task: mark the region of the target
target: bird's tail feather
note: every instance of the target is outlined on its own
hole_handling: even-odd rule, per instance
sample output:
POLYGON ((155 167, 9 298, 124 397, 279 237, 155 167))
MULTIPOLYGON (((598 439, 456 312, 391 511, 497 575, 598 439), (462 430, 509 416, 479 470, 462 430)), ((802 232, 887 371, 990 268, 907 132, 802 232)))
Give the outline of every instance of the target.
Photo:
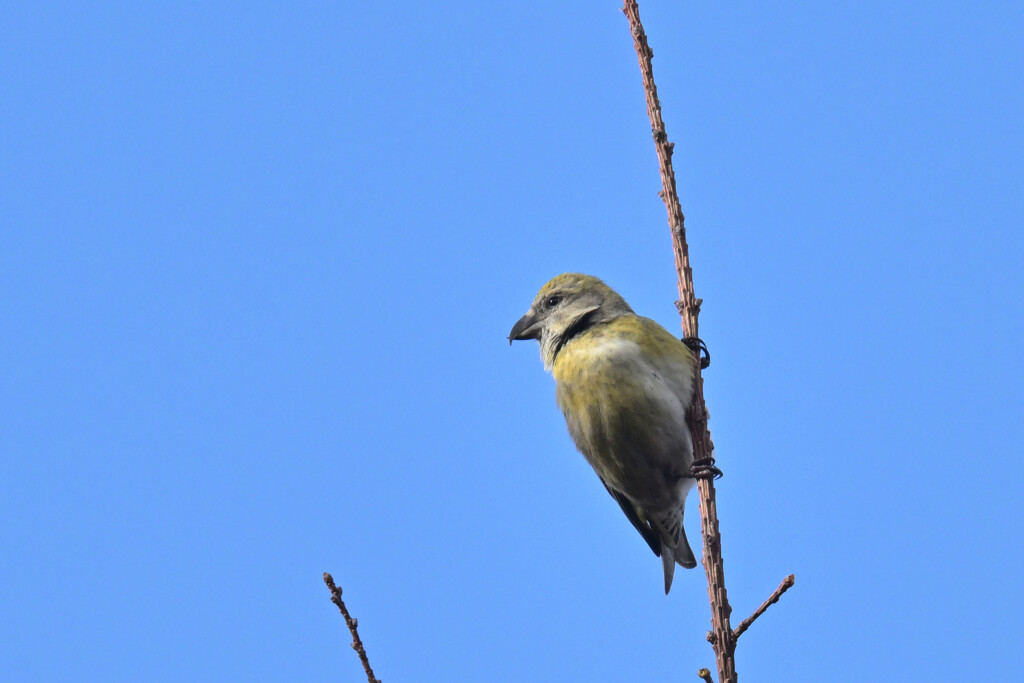
POLYGON ((675 567, 675 563, 674 554, 671 548, 663 543, 661 551, 663 566, 665 591, 666 595, 669 593, 673 579, 675 567))
POLYGON ((697 563, 695 557, 686 537, 683 522, 682 510, 657 516, 652 521, 654 528, 658 531, 661 541, 661 550, 665 583, 665 591, 668 595, 672 582, 676 563, 685 568, 695 568, 697 563))

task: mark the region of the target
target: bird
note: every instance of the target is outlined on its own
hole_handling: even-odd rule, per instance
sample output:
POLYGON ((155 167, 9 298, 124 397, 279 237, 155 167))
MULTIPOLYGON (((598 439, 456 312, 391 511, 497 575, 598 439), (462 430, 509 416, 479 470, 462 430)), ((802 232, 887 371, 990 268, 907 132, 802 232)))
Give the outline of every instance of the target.
POLYGON ((576 446, 631 523, 662 562, 665 594, 670 592, 676 564, 687 569, 697 565, 683 526, 684 502, 692 485, 693 448, 686 416, 694 395, 699 358, 689 347, 656 322, 636 314, 623 297, 597 277, 576 273, 563 273, 545 284, 533 300, 530 309, 513 325, 507 341, 538 340, 544 368, 554 376, 557 402, 576 446))

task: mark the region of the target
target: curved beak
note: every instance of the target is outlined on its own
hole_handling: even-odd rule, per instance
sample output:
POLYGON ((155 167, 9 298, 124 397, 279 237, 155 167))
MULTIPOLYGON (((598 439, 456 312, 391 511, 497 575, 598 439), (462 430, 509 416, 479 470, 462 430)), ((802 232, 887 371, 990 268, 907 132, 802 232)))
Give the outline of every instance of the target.
POLYGON ((535 313, 531 310, 516 322, 507 338, 511 346, 512 341, 518 340, 539 339, 542 325, 535 313))

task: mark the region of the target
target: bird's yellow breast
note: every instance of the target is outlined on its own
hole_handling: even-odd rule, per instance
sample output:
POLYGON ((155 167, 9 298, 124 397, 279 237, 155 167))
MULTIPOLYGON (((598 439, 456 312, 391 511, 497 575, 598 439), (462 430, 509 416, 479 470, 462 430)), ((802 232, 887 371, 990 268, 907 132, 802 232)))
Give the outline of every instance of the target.
POLYGON ((695 363, 693 353, 669 332, 652 320, 634 315, 625 315, 603 324, 592 327, 571 340, 564 346, 556 357, 551 371, 558 382, 572 382, 581 380, 598 373, 615 377, 629 374, 631 361, 637 361, 654 366, 677 366, 692 373, 695 363))
POLYGON ((573 439, 606 484, 637 499, 654 500, 662 491, 660 472, 683 472, 687 464, 683 462, 688 440, 685 413, 692 396, 696 359, 689 349, 654 321, 628 314, 589 328, 566 343, 556 357, 552 369, 556 382, 556 397, 573 439))

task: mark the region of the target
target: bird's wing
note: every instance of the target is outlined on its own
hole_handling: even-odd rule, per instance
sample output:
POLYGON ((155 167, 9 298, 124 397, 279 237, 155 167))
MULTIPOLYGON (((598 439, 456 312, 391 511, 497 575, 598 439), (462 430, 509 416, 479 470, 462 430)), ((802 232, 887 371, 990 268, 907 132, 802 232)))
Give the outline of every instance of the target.
POLYGON ((629 521, 630 521, 650 547, 656 556, 661 556, 661 541, 658 532, 640 518, 634 505, 626 496, 612 488, 602 479, 602 483, 619 505, 629 521))
POLYGON ((639 326, 643 331, 643 344, 647 351, 651 363, 660 370, 667 384, 679 398, 684 406, 688 406, 693 397, 695 373, 700 361, 690 348, 656 322, 648 318, 639 318, 639 326))

